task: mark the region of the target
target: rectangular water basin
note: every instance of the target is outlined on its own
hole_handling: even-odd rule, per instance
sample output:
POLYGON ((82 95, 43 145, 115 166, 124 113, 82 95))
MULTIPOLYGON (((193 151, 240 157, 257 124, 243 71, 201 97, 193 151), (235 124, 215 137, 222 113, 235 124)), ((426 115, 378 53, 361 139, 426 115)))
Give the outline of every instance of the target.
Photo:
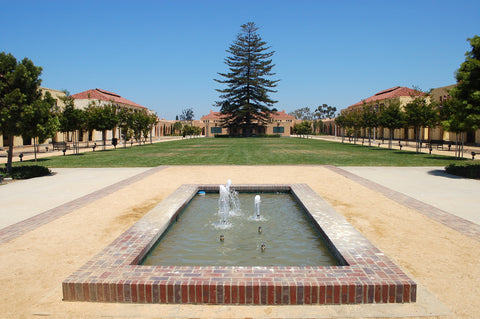
POLYGON ((63 300, 71 301, 121 302, 125 303, 206 304, 235 304, 272 305, 395 303, 416 302, 417 284, 380 251, 376 248, 327 203, 306 184, 277 185, 233 185, 238 192, 290 192, 305 211, 339 262, 340 266, 307 266, 303 267, 279 266, 149 266, 138 265, 158 240, 198 191, 218 192, 219 185, 183 185, 158 205, 101 252, 63 282, 63 300))
POLYGON ((233 190, 229 192, 225 192, 221 198, 219 192, 211 193, 202 192, 194 197, 188 205, 178 216, 175 221, 163 235, 141 263, 143 265, 183 266, 331 266, 340 265, 329 249, 321 235, 307 218, 307 214, 290 193, 280 192, 272 193, 258 192, 252 193, 238 192, 233 190), (225 203, 224 212, 220 207, 219 202, 225 203), (259 208, 257 213, 255 207, 259 208))

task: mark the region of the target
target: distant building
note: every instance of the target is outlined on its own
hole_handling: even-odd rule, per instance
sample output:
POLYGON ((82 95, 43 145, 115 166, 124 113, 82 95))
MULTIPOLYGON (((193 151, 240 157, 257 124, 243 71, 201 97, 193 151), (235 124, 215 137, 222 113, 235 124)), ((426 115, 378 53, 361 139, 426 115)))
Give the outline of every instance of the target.
MULTIPOLYGON (((362 109, 364 105, 371 105, 378 111, 382 107, 386 105, 393 100, 397 100, 400 102, 400 106, 403 107, 417 97, 426 95, 421 91, 405 87, 396 86, 379 92, 370 97, 369 97, 349 106, 341 112, 348 112, 362 109)), ((394 133, 394 139, 415 139, 415 130, 407 128, 402 129, 396 129, 394 133)), ((374 138, 385 138, 389 137, 389 129, 380 127, 374 129, 374 138)), ((365 133, 362 129, 361 136, 365 136, 365 133)))
MULTIPOLYGON (((361 109, 366 104, 371 105, 378 110, 383 106, 388 104, 391 100, 399 100, 401 108, 417 97, 426 95, 423 92, 409 88, 397 86, 386 90, 381 91, 342 110, 342 113, 361 109)), ((422 140, 434 140, 455 141, 456 137, 455 133, 444 131, 442 127, 440 125, 430 128, 422 128, 422 140)), ((443 101, 449 99, 448 91, 456 85, 447 86, 433 89, 430 93, 430 98, 440 103, 440 108, 443 101)), ((403 128, 394 130, 394 138, 399 139, 414 140, 416 132, 411 128, 403 128)), ((480 144, 480 130, 467 132, 465 143, 480 144)), ((376 139, 389 138, 389 129, 380 127, 376 127, 374 134, 376 139)), ((324 122, 331 125, 334 119, 324 122)), ((363 129, 359 136, 365 136, 363 129)))
MULTIPOLYGON (((277 134, 281 136, 288 136, 292 134, 293 127, 295 123, 295 117, 288 114, 284 110, 282 111, 273 112, 270 116, 270 119, 266 126, 262 130, 258 132, 254 130, 253 134, 258 135, 262 134, 271 135, 277 134)), ((219 112, 210 111, 210 113, 206 115, 201 117, 200 121, 205 135, 207 137, 212 137, 216 135, 228 135, 229 133, 228 128, 222 127, 222 114, 219 112)))
MULTIPOLYGON (((126 107, 135 110, 146 110, 150 112, 154 112, 139 104, 122 97, 119 94, 96 88, 71 95, 75 100, 75 107, 81 109, 86 109, 90 103, 95 102, 99 105, 108 105, 112 104, 118 107, 126 107)), ((81 131, 79 134, 79 138, 80 142, 85 141, 98 141, 102 140, 102 132, 95 132, 97 131, 87 132, 81 131)), ((106 140, 110 140, 113 138, 119 138, 120 134, 117 129, 115 129, 107 132, 106 140)), ((158 126, 152 130, 152 137, 158 137, 158 126)), ((69 135, 68 138, 70 140, 69 135)))

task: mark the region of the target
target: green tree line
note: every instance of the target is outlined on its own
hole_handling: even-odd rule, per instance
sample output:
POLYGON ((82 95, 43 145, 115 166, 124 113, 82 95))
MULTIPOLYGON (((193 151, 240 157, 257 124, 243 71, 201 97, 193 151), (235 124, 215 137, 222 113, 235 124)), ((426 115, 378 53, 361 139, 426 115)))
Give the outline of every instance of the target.
POLYGON ((7 174, 11 173, 14 142, 14 137, 32 138, 34 142, 35 159, 36 157, 36 143, 42 143, 49 138, 53 138, 57 132, 72 133, 75 151, 78 152, 79 131, 90 131, 94 130, 101 131, 103 144, 106 145, 106 132, 118 126, 124 140, 133 139, 140 141, 142 137, 146 140, 153 127, 158 121, 156 114, 149 113, 146 109, 138 110, 117 106, 112 103, 104 104, 100 101, 91 101, 85 110, 75 108, 74 98, 65 90, 65 96, 61 98, 65 106, 61 108, 56 106, 56 102, 49 92, 43 93, 40 88, 42 68, 36 65, 28 58, 18 61, 11 53, 0 52, 0 133, 8 139, 7 163, 6 168, 7 174))

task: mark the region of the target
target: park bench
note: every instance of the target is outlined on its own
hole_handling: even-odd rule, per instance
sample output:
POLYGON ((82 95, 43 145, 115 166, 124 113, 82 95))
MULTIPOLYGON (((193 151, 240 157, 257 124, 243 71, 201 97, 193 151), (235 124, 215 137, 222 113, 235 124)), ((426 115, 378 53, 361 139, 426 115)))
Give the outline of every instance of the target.
POLYGON ((53 149, 56 150, 60 150, 69 149, 69 145, 64 142, 64 141, 62 142, 52 142, 53 146, 53 149))
POLYGON ((429 147, 431 147, 436 146, 436 150, 437 149, 441 148, 443 151, 443 146, 445 142, 444 140, 429 140, 428 143, 429 147))

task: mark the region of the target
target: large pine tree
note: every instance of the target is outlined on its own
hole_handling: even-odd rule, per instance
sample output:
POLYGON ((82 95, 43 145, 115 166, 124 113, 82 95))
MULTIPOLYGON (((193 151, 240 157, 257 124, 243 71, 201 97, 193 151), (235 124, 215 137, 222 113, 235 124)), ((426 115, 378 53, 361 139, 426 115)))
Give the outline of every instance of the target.
POLYGON ((230 55, 225 59, 225 63, 229 68, 230 73, 217 73, 224 78, 222 80, 214 79, 219 83, 226 84, 228 88, 216 90, 220 93, 220 100, 215 105, 221 108, 222 120, 222 126, 228 128, 231 135, 251 136, 253 132, 260 133, 268 121, 273 110, 273 106, 276 102, 269 97, 269 93, 276 93, 275 88, 279 80, 268 79, 276 74, 272 72, 273 65, 271 58, 274 54, 257 33, 258 28, 252 21, 241 26, 241 31, 234 42, 227 51, 230 55))

